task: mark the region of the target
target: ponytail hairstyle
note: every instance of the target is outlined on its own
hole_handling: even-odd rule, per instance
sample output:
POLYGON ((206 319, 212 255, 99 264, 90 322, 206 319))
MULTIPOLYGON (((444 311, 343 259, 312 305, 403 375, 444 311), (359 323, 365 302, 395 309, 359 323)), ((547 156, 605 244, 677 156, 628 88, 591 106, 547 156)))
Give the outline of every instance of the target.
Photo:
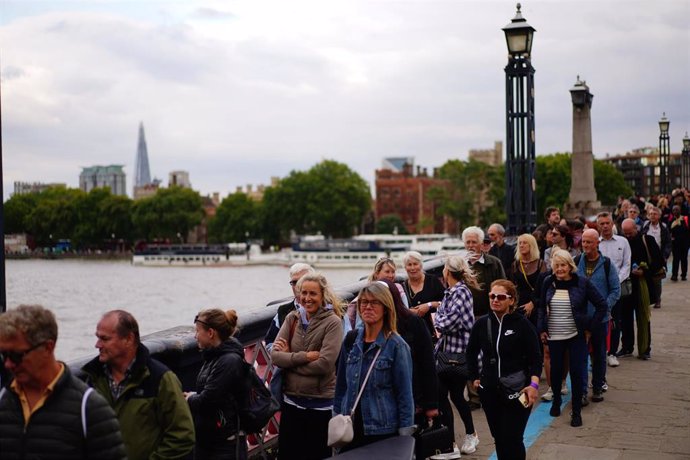
POLYGON ((201 310, 195 318, 195 323, 200 323, 205 330, 214 329, 217 333, 221 341, 225 341, 229 338, 235 335, 238 329, 238 315, 234 309, 224 311, 218 308, 201 310))
POLYGON ((452 255, 447 258, 445 263, 444 268, 453 279, 463 282, 469 287, 476 290, 480 290, 481 288, 480 284, 477 280, 476 275, 463 256, 459 255, 452 255))
POLYGON ((328 283, 326 279, 322 274, 314 272, 315 273, 307 273, 300 278, 297 284, 298 291, 300 291, 304 282, 316 282, 320 287, 324 304, 320 307, 325 308, 329 305, 332 306, 333 311, 339 318, 343 318, 344 314, 345 306, 343 302, 335 293, 328 283))

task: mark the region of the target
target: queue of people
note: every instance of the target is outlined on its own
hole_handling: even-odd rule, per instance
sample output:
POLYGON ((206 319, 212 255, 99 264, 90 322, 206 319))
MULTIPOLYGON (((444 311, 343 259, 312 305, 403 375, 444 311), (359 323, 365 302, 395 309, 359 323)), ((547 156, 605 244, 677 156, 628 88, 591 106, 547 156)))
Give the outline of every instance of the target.
MULTIPOLYGON (((424 271, 421 254, 409 251, 403 261, 406 279, 400 279, 393 259, 381 259, 348 309, 324 277, 307 264, 294 264, 288 275, 295 300, 280 307, 264 338, 274 365, 280 369, 281 411, 278 458, 322 459, 334 454, 328 443, 328 423, 335 414, 351 415, 353 439, 338 451, 343 452, 390 437, 411 434, 434 418, 449 428, 452 446, 432 459, 450 459, 475 452, 480 441, 474 426, 472 408, 482 407, 500 459, 525 459, 524 433, 531 410, 540 398, 539 383, 544 369, 549 390, 540 397, 551 401, 550 415, 556 417, 563 411, 564 378, 570 373, 572 397, 570 424, 575 427, 584 425, 582 408, 591 402, 601 403, 607 390, 607 367, 616 368, 637 349, 638 359, 652 359, 652 308, 661 308, 661 281, 666 275, 667 258, 673 255, 672 282, 687 280, 688 203, 674 196, 673 203, 659 200, 654 207, 624 201, 614 215, 603 211, 590 225, 569 225, 554 207, 546 210, 545 221, 533 234, 519 235, 515 247, 508 243, 500 223, 490 226, 488 244, 482 229, 470 226, 461 233, 468 255, 446 257, 441 278, 424 271), (440 356, 446 352, 466 359, 466 368, 455 373, 437 372, 440 356), (452 405, 456 407, 464 426, 457 437, 452 405)), ((53 314, 41 306, 21 306, 0 316, 0 358, 2 362, 0 401, 0 450, 3 458, 42 457, 47 451, 57 458, 147 458, 247 459, 246 437, 238 411, 248 395, 244 349, 235 337, 240 319, 234 310, 203 309, 194 317, 195 336, 203 361, 194 386, 184 391, 176 374, 151 356, 141 340, 136 319, 124 310, 107 311, 96 326, 98 356, 83 366, 79 378, 54 356, 58 327, 53 314)))

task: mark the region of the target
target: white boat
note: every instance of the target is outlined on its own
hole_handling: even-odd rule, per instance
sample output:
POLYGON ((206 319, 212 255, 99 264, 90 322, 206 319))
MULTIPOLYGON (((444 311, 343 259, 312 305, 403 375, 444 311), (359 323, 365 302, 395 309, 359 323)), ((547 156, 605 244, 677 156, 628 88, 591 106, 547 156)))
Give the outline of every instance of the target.
POLYGON ((386 256, 386 252, 376 242, 353 238, 349 239, 326 239, 321 235, 304 237, 293 245, 290 255, 290 263, 296 263, 301 262, 309 264, 317 268, 321 267, 338 268, 372 268, 379 259, 386 256))

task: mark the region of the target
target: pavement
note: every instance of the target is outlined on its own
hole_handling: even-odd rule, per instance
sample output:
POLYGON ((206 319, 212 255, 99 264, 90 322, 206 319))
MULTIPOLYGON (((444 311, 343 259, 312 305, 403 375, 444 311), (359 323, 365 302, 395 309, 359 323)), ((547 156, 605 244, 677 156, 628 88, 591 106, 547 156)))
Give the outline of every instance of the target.
MULTIPOLYGON (((525 435, 528 460, 572 460, 579 459, 626 460, 649 459, 660 460, 681 459, 690 460, 690 281, 671 282, 668 278, 663 282, 661 309, 652 309, 652 346, 651 361, 636 359, 637 349, 633 357, 620 359, 620 366, 607 368, 608 391, 604 393, 604 401, 590 404, 582 409, 583 427, 576 428, 570 427, 570 404, 568 396, 560 417, 553 418, 547 414, 551 403, 540 403, 533 409, 525 435)), ((480 443, 475 453, 461 456, 466 459, 495 459, 495 448, 483 411, 479 409, 472 412, 474 424, 480 438, 480 443)), ((461 443, 465 428, 461 420, 456 414, 456 439, 461 443)), ((545 392, 547 385, 542 378, 540 394, 545 392)))

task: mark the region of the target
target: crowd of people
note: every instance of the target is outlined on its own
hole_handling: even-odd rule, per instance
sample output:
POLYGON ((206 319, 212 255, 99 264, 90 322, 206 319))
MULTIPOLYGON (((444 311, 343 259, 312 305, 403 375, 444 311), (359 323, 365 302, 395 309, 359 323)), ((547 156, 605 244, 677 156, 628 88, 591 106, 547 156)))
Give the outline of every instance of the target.
MULTIPOLYGON (((614 213, 600 212, 593 221, 562 219, 558 208, 546 208, 545 221, 531 234, 520 234, 512 246, 501 223, 493 223, 486 231, 472 225, 461 232, 467 254, 446 256, 441 278, 424 271, 421 254, 411 251, 402 259, 406 276, 399 278, 392 258, 378 260, 366 285, 349 305, 337 297, 325 277, 306 264, 294 264, 288 273, 295 300, 280 306, 263 341, 270 352, 281 413, 278 459, 323 459, 334 454, 329 442, 329 420, 339 414, 351 416, 353 438, 338 450, 343 452, 394 436, 412 434, 435 419, 448 428, 453 445, 430 459, 450 459, 475 452, 480 442, 471 411, 482 407, 500 460, 526 458, 523 436, 531 410, 538 400, 551 401, 550 416, 561 416, 563 395, 572 392, 570 425, 583 426, 582 407, 605 399, 607 367, 617 367, 637 349, 638 359, 652 359, 652 308, 662 308, 662 279, 666 278, 668 257, 673 256, 670 282, 686 281, 690 237, 688 192, 681 190, 669 197, 621 199, 614 213), (452 406, 457 408, 465 433, 457 437, 452 406), (543 372, 547 383, 545 391, 538 393, 543 372), (570 389, 563 383, 570 374, 570 389)), ((204 309, 194 317, 195 336, 203 361, 194 387, 184 392, 178 376, 151 355, 140 339, 137 320, 122 309, 106 312, 96 326, 97 357, 84 365, 79 376, 54 356, 58 325, 52 312, 38 305, 24 305, 0 315, 0 450, 3 458, 183 459, 247 459, 247 442, 239 412, 248 395, 244 349, 235 336, 239 319, 235 310, 204 309)))

